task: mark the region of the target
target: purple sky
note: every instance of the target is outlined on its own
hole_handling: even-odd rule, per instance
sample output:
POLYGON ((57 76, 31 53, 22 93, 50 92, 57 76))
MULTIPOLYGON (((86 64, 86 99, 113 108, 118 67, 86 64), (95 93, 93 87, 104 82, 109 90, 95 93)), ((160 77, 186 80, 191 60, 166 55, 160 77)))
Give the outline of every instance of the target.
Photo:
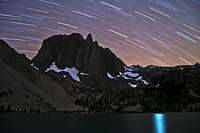
POLYGON ((85 37, 88 33, 92 34, 94 39, 98 41, 101 46, 109 48, 128 65, 137 64, 145 66, 148 65, 156 65, 171 66, 185 64, 192 64, 200 62, 200 0, 0 0, 0 38, 5 40, 14 48, 21 53, 25 53, 27 57, 32 58, 36 54, 42 43, 42 41, 52 35, 59 34, 70 34, 74 32, 79 32, 85 37))

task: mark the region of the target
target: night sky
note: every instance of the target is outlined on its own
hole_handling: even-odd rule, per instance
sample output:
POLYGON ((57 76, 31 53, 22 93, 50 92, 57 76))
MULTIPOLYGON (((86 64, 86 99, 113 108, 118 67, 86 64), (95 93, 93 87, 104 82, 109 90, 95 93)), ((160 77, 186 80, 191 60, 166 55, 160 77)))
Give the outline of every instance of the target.
POLYGON ((128 65, 137 64, 144 66, 150 65, 171 66, 186 64, 186 65, 200 62, 200 0, 0 0, 0 38, 6 41, 20 53, 25 53, 27 57, 31 58, 36 55, 37 52, 41 46, 43 40, 55 34, 70 34, 74 32, 80 32, 85 38, 89 32, 92 34, 94 39, 98 41, 100 46, 109 48, 128 65))

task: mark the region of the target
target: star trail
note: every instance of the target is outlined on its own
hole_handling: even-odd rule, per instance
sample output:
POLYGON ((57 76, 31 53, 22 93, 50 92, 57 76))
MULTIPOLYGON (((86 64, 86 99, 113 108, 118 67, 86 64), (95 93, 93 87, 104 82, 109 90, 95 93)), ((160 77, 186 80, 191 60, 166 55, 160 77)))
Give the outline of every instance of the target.
POLYGON ((150 65, 169 66, 194 64, 200 61, 200 0, 0 0, 0 38, 6 41, 19 52, 25 54, 30 59, 35 56, 41 45, 43 40, 55 34, 70 34, 74 32, 81 33, 85 38, 89 32, 91 33, 94 39, 98 41, 100 46, 109 48, 128 65, 138 64, 144 66, 150 65))

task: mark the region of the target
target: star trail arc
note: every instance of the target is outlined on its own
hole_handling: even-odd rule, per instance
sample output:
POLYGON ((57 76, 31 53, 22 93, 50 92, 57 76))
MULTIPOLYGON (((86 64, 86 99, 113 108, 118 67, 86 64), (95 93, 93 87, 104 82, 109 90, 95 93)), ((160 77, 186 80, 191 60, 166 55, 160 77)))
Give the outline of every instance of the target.
POLYGON ((165 0, 75 0, 10 0, 0 0, 0 38, 5 40, 20 53, 25 53, 27 57, 31 58, 35 56, 41 45, 43 40, 52 35, 59 34, 70 34, 74 32, 80 32, 85 38, 89 32, 92 34, 95 40, 97 40, 102 47, 108 47, 128 65, 137 64, 144 66, 150 65, 169 66, 181 65, 185 64, 188 65, 196 63, 200 61, 200 18, 199 14, 200 10, 199 0, 194 0, 190 1, 186 0, 177 1, 165 0))

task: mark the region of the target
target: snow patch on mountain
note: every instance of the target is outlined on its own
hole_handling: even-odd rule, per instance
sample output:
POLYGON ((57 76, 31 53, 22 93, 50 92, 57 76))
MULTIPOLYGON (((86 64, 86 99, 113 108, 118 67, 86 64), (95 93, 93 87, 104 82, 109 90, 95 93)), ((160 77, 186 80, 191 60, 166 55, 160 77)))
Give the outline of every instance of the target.
POLYGON ((142 76, 140 76, 136 79, 134 80, 139 81, 141 81, 146 85, 150 84, 145 80, 144 80, 142 76))
POLYGON ((137 84, 134 84, 128 83, 132 88, 136 88, 137 86, 137 84))
POLYGON ((107 74, 108 78, 112 79, 116 79, 117 78, 111 75, 111 74, 107 72, 107 74))
POLYGON ((132 68, 130 68, 126 66, 124 66, 125 71, 133 72, 135 70, 132 68))
POLYGON ((132 80, 133 78, 126 76, 122 73, 120 73, 120 77, 121 77, 128 80, 132 80))
MULTIPOLYGON (((108 78, 116 80, 118 78, 123 78, 127 80, 131 80, 140 81, 145 85, 149 85, 149 83, 145 80, 143 78, 138 72, 138 70, 134 68, 130 68, 126 66, 124 66, 125 70, 124 68, 124 72, 119 72, 119 75, 115 76, 113 76, 109 73, 107 71, 107 76, 108 78)), ((137 85, 134 85, 130 83, 127 83, 132 87, 137 87, 137 85)))
POLYGON ((137 78, 139 76, 140 76, 138 72, 136 72, 138 71, 133 68, 130 68, 126 66, 124 66, 125 71, 122 73, 120 72, 121 77, 125 78, 123 79, 131 80, 137 78))
POLYGON ((139 74, 137 73, 135 73, 127 71, 128 72, 124 72, 124 75, 127 76, 134 78, 139 76, 139 74))
POLYGON ((73 79, 77 81, 80 81, 80 78, 78 77, 79 69, 78 71, 75 67, 69 68, 70 67, 66 67, 63 69, 59 69, 55 64, 55 62, 53 62, 51 66, 48 68, 47 68, 45 72, 47 72, 51 70, 59 73, 60 72, 65 72, 69 73, 72 78, 73 79))
POLYGON ((33 65, 35 64, 33 62, 31 65, 34 69, 39 70, 39 68, 33 65))
POLYGON ((124 66, 125 70, 125 72, 120 74, 122 78, 123 76, 124 79, 131 80, 129 79, 137 81, 141 81, 144 83, 142 84, 149 85, 149 83, 145 80, 143 78, 138 72, 137 69, 126 67, 128 66, 124 66))
POLYGON ((84 75, 85 76, 90 75, 87 73, 80 72, 80 75, 84 75))

